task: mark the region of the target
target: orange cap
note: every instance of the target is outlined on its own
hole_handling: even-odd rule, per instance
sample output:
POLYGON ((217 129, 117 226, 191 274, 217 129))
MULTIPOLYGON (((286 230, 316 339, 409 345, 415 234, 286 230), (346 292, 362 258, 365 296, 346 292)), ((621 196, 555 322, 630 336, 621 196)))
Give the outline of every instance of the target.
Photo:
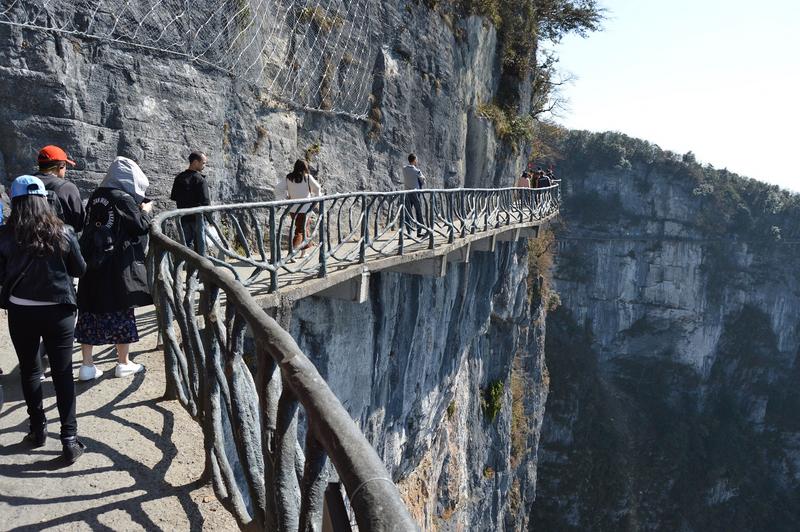
POLYGON ((54 145, 48 145, 41 149, 38 154, 37 160, 39 164, 42 164, 50 162, 65 162, 75 167, 75 162, 69 159, 65 151, 59 147, 54 145))

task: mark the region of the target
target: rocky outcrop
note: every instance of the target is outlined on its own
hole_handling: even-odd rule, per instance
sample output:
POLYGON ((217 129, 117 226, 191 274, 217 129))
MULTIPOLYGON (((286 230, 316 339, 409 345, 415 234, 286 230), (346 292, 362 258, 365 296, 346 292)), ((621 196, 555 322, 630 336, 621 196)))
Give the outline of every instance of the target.
POLYGON ((696 164, 690 154, 682 157, 620 135, 568 134, 561 171, 566 187, 565 227, 560 234, 554 282, 563 306, 548 318, 546 352, 553 385, 547 408, 540 452, 540 483, 533 513, 534 530, 568 529, 791 530, 800 525, 800 430, 796 381, 800 367, 800 284, 795 269, 800 250, 794 239, 798 222, 798 198, 769 186, 696 164))

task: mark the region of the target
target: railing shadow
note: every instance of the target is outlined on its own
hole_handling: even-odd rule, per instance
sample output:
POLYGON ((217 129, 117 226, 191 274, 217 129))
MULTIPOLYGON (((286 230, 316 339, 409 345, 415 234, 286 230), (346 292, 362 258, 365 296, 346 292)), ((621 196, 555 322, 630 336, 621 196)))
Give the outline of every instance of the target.
MULTIPOLYGON (((34 525, 15 525, 7 521, 3 526, 4 530, 26 530, 65 526, 77 522, 84 522, 93 529, 107 529, 108 525, 99 520, 101 515, 114 511, 126 512, 133 522, 148 530, 163 528, 164 523, 155 522, 148 512, 148 505, 163 499, 174 499, 185 514, 191 529, 202 529, 204 518, 197 503, 192 500, 190 492, 206 482, 202 479, 180 485, 173 485, 166 480, 167 473, 179 452, 175 444, 175 414, 159 402, 152 400, 125 402, 142 389, 147 373, 133 377, 126 388, 96 408, 80 412, 77 420, 94 417, 114 424, 121 429, 131 430, 146 440, 146 445, 151 445, 162 454, 154 465, 145 464, 125 454, 124 442, 112 445, 83 431, 80 436, 87 446, 87 453, 98 453, 112 462, 78 471, 63 461, 57 449, 32 449, 20 443, 0 447, 0 455, 5 456, 28 454, 39 458, 31 463, 7 464, 3 466, 3 476, 22 482, 40 483, 48 479, 69 479, 102 473, 125 472, 133 479, 128 487, 119 487, 103 490, 99 480, 91 495, 84 493, 64 495, 54 492, 46 498, 24 495, 24 490, 19 490, 17 495, 4 494, 3 501, 10 506, 28 506, 33 512, 38 505, 63 505, 95 499, 112 499, 93 505, 79 504, 80 508, 38 522, 34 525), (148 423, 154 422, 161 430, 154 430, 134 420, 128 413, 134 408, 148 407, 148 416, 154 414, 157 418, 148 417, 148 423)), ((21 437, 27 430, 27 419, 23 420, 15 426, 5 427, 3 433, 18 431, 21 437)), ((7 389, 19 388, 18 378, 14 381, 5 381, 7 389)), ((78 386, 78 398, 90 390, 91 386, 78 386)), ((51 430, 49 436, 58 441, 58 433, 51 430)), ((47 408, 48 412, 55 410, 54 404, 47 408)), ((87 464, 85 456, 78 464, 87 464)), ((21 405, 13 405, 13 411, 21 405)), ((10 410, 2 413, 9 416, 10 410)))

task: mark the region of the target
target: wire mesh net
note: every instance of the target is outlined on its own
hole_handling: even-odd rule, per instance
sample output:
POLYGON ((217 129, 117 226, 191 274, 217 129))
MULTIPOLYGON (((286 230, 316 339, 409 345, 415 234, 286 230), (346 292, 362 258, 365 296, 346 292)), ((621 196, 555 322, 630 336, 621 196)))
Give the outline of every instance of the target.
POLYGON ((215 68, 265 89, 272 98, 301 107, 359 115, 366 111, 372 65, 372 48, 370 40, 371 0, 213 0, 201 2, 186 0, 0 0, 0 23, 71 34, 144 48, 183 57, 187 60, 215 68))

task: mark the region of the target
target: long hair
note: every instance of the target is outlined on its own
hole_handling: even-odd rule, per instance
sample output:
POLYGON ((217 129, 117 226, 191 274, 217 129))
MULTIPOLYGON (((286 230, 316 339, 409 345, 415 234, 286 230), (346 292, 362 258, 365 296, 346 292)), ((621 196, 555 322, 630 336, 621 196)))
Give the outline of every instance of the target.
POLYGON ((293 172, 287 175, 286 178, 296 183, 302 182, 305 176, 309 171, 308 165, 305 160, 301 159, 295 161, 293 172))
POLYGON ((12 208, 8 223, 13 230, 17 244, 25 250, 35 255, 43 256, 66 252, 67 248, 67 241, 64 234, 64 225, 60 218, 53 212, 46 198, 42 196, 27 195, 12 199, 12 208))

